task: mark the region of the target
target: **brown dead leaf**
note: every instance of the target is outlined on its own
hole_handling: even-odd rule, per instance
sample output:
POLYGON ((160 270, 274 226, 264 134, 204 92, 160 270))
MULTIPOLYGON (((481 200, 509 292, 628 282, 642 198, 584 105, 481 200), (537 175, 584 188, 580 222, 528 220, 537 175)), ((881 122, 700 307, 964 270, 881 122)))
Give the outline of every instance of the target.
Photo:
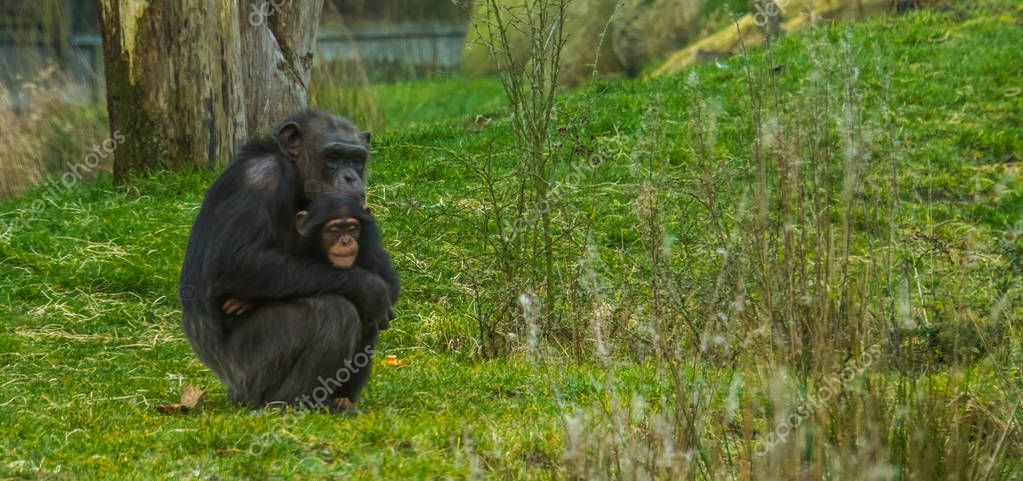
POLYGON ((411 359, 399 359, 394 355, 387 355, 384 361, 383 360, 383 365, 393 367, 398 367, 407 365, 411 363, 411 359))
POLYGON ((201 400, 205 391, 190 384, 185 384, 182 389, 180 403, 176 404, 158 406, 157 409, 160 413, 167 414, 173 414, 181 412, 185 412, 196 407, 201 400))

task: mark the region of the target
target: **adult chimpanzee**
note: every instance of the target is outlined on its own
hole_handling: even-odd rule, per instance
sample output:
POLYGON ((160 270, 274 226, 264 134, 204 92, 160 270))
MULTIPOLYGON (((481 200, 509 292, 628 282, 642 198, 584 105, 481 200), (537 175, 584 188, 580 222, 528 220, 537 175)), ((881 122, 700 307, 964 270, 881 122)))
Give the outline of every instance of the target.
MULTIPOLYGON (((342 270, 357 266, 381 276, 388 284, 391 303, 396 302, 400 291, 400 283, 389 256, 382 248, 379 231, 374 219, 361 204, 361 199, 352 195, 331 194, 319 196, 307 210, 296 214, 296 240, 287 243, 286 252, 333 264, 342 270)), ((277 401, 297 401, 301 405, 343 409, 351 406, 368 379, 371 360, 380 326, 370 323, 361 323, 357 317, 342 323, 351 332, 338 338, 331 355, 337 359, 327 364, 345 364, 335 372, 319 374, 313 387, 288 381, 287 373, 292 367, 274 362, 285 352, 264 352, 264 358, 243 368, 250 373, 245 378, 270 378, 265 381, 235 388, 241 390, 255 386, 258 391, 233 393, 237 397, 254 400, 256 405, 277 401), (270 379, 281 380, 275 385, 270 379)), ((326 316, 349 316, 350 312, 338 309, 331 312, 331 306, 317 312, 309 302, 295 301, 275 302, 244 316, 254 304, 233 298, 225 302, 225 310, 239 313, 245 323, 272 325, 282 323, 303 326, 306 318, 326 316)), ((245 335, 234 337, 233 342, 243 346, 251 342, 245 335)), ((288 350, 289 342, 277 344, 279 349, 288 350)), ((258 335, 258 330, 250 330, 248 336, 258 335)))
POLYGON ((205 194, 205 199, 192 229, 181 272, 180 285, 184 332, 201 360, 223 381, 232 401, 255 407, 270 401, 291 402, 319 386, 321 376, 333 376, 344 365, 337 353, 343 341, 352 339, 359 331, 351 320, 385 328, 392 313, 389 285, 378 275, 358 266, 342 270, 322 261, 285 253, 286 242, 293 234, 295 214, 312 199, 326 192, 341 192, 365 199, 364 178, 371 136, 343 118, 309 110, 286 119, 272 138, 257 139, 246 145, 205 194), (302 320, 260 318, 261 322, 249 322, 262 309, 273 308, 277 302, 304 304, 311 315, 302 320), (245 316, 224 313, 222 307, 229 298, 238 298, 259 306, 245 316), (278 367, 272 370, 260 369, 272 365, 278 367))

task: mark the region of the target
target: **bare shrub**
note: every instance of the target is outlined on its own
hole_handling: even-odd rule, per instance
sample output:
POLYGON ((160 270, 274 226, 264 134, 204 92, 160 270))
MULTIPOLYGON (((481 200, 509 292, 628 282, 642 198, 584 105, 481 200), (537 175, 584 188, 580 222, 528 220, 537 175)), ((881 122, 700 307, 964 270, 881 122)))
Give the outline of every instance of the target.
MULTIPOLYGON (((582 314, 592 322, 592 346, 605 371, 605 391, 595 406, 565 410, 565 474, 568 479, 1016 479, 1023 444, 1015 424, 1021 404, 999 392, 984 393, 987 381, 972 379, 971 369, 944 371, 941 377, 918 376, 934 360, 905 354, 914 347, 904 331, 921 327, 953 334, 947 345, 983 345, 983 352, 1002 353, 1014 347, 993 340, 1012 296, 990 287, 989 273, 1001 264, 957 261, 968 256, 931 225, 911 227, 904 207, 901 153, 885 91, 871 98, 863 82, 887 83, 887 73, 861 68, 855 49, 846 38, 834 46, 822 41, 811 48, 812 68, 797 91, 782 92, 771 62, 747 62, 748 110, 744 116, 749 144, 738 165, 725 166, 716 148, 715 108, 705 99, 695 73, 688 80, 689 112, 664 112, 656 97, 648 107, 637 148, 631 152, 637 186, 631 212, 639 231, 641 255, 632 256, 624 286, 626 300, 636 306, 626 335, 609 333, 615 301, 601 287, 590 288, 593 312, 582 314), (614 350, 637 351, 622 345, 625 337, 639 339, 650 348, 650 374, 642 393, 616 379, 614 350), (665 123, 685 115, 682 166, 672 167, 665 123), (720 191, 732 180, 741 187, 734 197, 720 191), (969 334, 958 334, 944 324, 967 326, 969 334), (965 291, 993 292, 976 300, 965 291), (672 239, 680 231, 687 234, 685 244, 672 239)), ((599 278, 601 256, 589 255, 585 270, 599 278)), ((977 356, 950 357, 948 363, 968 366, 977 356)))
MULTIPOLYGON (((476 315, 482 342, 488 352, 495 353, 506 351, 499 340, 508 334, 521 335, 526 331, 513 323, 519 297, 523 292, 539 295, 537 312, 543 312, 549 321, 561 291, 557 272, 554 218, 556 209, 551 200, 552 170, 557 157, 552 131, 563 47, 566 41, 565 23, 569 0, 523 0, 515 2, 488 0, 483 3, 483 19, 477 21, 487 31, 478 33, 498 72, 511 112, 511 123, 518 149, 512 172, 507 173, 498 168, 492 151, 483 159, 458 157, 475 172, 482 184, 481 198, 486 200, 479 209, 480 239, 484 258, 474 260, 479 268, 468 285, 477 301, 476 315), (493 279, 506 288, 483 289, 493 279)), ((547 331, 554 327, 548 321, 540 326, 547 331)))

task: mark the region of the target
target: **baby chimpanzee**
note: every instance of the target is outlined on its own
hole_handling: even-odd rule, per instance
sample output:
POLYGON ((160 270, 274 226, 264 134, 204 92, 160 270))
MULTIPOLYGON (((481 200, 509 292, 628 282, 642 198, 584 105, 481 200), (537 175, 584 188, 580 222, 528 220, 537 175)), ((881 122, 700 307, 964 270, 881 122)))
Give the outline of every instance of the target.
POLYGON ((400 283, 389 256, 382 248, 379 230, 368 209, 363 207, 360 198, 354 195, 328 194, 320 197, 312 203, 307 211, 300 211, 296 216, 296 229, 300 237, 297 242, 295 254, 324 258, 337 267, 345 269, 357 265, 382 277, 389 287, 392 307, 397 300, 400 290, 400 283))
MULTIPOLYGON (((368 209, 363 207, 359 198, 353 195, 329 194, 320 197, 310 205, 308 210, 301 211, 296 214, 295 225, 298 237, 287 242, 286 250, 288 254, 326 261, 341 269, 347 269, 356 265, 380 276, 387 282, 392 307, 399 297, 400 283, 389 256, 382 248, 379 230, 368 209)), ((224 312, 238 315, 243 314, 254 306, 252 302, 230 297, 223 305, 224 312)), ((380 329, 388 329, 386 323, 380 329)))
MULTIPOLYGON (((335 373, 321 373, 314 379, 294 380, 308 387, 281 386, 271 392, 233 392, 230 397, 249 400, 259 399, 258 405, 274 402, 342 409, 350 407, 367 380, 378 331, 389 328, 389 323, 363 322, 354 309, 334 311, 337 303, 279 302, 263 306, 256 302, 231 298, 224 303, 224 312, 239 315, 238 323, 292 323, 299 326, 307 318, 336 319, 337 329, 326 335, 338 337, 338 349, 335 354, 343 360, 344 366, 335 373), (295 399, 282 398, 284 393, 304 392, 295 399)), ((378 226, 368 210, 363 207, 359 195, 323 194, 311 203, 307 211, 297 212, 295 223, 296 236, 285 244, 287 253, 319 262, 326 261, 343 270, 356 265, 383 278, 388 284, 391 307, 398 300, 400 283, 389 256, 382 246, 378 226)), ((303 373, 308 366, 285 366, 272 363, 255 369, 290 370, 303 373)), ((267 372, 266 375, 281 379, 293 379, 285 373, 267 372)), ((288 349, 287 339, 282 339, 282 349, 288 349)), ((254 373, 257 378, 262 378, 261 373, 254 373)))

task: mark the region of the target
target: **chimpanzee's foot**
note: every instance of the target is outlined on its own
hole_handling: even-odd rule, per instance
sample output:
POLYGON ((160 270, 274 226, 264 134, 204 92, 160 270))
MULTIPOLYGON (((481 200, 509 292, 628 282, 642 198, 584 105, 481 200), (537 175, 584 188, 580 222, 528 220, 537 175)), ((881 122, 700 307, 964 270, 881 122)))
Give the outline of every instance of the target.
POLYGON ((330 411, 340 414, 349 414, 349 416, 353 416, 359 412, 355 407, 355 403, 350 399, 346 397, 338 397, 331 399, 330 411))

